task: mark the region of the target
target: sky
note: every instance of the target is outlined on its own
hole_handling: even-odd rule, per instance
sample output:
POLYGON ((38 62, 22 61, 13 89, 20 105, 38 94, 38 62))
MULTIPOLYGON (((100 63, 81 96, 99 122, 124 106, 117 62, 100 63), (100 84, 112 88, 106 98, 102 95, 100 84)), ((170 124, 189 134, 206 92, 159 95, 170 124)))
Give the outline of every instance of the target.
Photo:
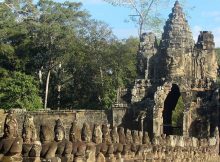
MULTIPOLYGON (((214 38, 216 47, 220 47, 220 0, 184 0, 184 8, 187 14, 187 19, 191 29, 195 41, 197 41, 198 36, 200 31, 210 31, 214 34, 214 38)), ((115 35, 120 39, 127 38, 130 36, 137 36, 138 30, 132 22, 127 22, 129 15, 133 14, 130 9, 123 7, 116 7, 111 5, 107 3, 102 0, 70 0, 68 1, 81 2, 83 5, 83 9, 86 9, 94 19, 106 22, 112 29, 115 35)), ((161 10, 161 13, 166 20, 174 4, 175 0, 170 0, 169 4, 161 10)), ((55 0, 61 2, 63 0, 55 0)))

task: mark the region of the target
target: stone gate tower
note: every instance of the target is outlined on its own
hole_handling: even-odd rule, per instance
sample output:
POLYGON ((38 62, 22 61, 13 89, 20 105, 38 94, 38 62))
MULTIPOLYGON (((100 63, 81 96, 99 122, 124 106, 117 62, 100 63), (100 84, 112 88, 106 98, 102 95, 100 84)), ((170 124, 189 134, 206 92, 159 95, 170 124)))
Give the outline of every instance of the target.
POLYGON ((193 54, 194 42, 193 37, 186 19, 181 7, 178 1, 176 1, 168 20, 167 19, 166 23, 164 27, 164 32, 162 35, 160 50, 161 55, 163 64, 164 67, 159 67, 164 69, 163 74, 165 75, 164 77, 168 80, 173 80, 184 79, 189 78, 192 76, 190 75, 192 70, 190 64, 191 66, 192 61, 191 59, 193 54))
MULTIPOLYGON (((150 135, 172 134, 174 129, 175 129, 172 124, 172 115, 178 102, 180 97, 183 102, 182 124, 178 126, 183 135, 189 135, 200 136, 202 132, 212 132, 212 128, 210 126, 214 128, 217 124, 213 119, 217 119, 212 115, 217 111, 216 92, 217 64, 215 49, 214 37, 212 33, 207 31, 201 31, 197 43, 195 43, 187 21, 180 4, 176 1, 169 17, 165 24, 160 44, 158 46, 156 36, 152 33, 144 33, 142 36, 141 51, 138 51, 138 67, 139 77, 135 80, 135 84, 131 90, 131 100, 128 104, 127 111, 128 112, 124 118, 128 126, 133 126, 142 124, 141 128, 142 128, 148 131, 150 135), (193 132, 194 128, 198 128, 197 133, 193 132)), ((137 130, 141 127, 137 126, 137 130)))

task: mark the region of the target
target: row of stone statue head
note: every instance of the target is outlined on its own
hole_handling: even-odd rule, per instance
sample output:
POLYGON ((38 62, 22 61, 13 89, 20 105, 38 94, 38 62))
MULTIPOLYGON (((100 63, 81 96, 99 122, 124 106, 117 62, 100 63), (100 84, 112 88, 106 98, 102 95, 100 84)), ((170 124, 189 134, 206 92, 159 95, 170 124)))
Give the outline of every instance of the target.
MULTIPOLYGON (((113 127, 111 130, 109 124, 103 124, 101 125, 97 124, 93 124, 92 126, 86 123, 83 124, 82 128, 78 127, 77 122, 72 122, 71 125, 69 132, 69 141, 73 142, 82 141, 87 143, 91 142, 96 144, 103 143, 112 144, 110 143, 132 144, 130 143, 141 144, 145 144, 149 142, 150 142, 150 140, 147 132, 142 133, 142 131, 132 130, 126 129, 125 131, 123 127, 113 127)), ((54 128, 50 125, 45 124, 40 126, 40 140, 41 142, 48 141, 59 141, 63 140, 66 136, 66 130, 61 120, 59 119, 55 121, 55 125, 54 128)), ((22 135, 24 142, 25 143, 29 143, 37 140, 37 132, 34 123, 33 116, 31 116, 27 115, 25 118, 22 131, 22 135)))
MULTIPOLYGON (((113 127, 111 130, 107 124, 100 125, 94 124, 91 129, 88 124, 84 123, 82 128, 78 128, 77 123, 73 122, 69 132, 69 141, 65 137, 65 129, 60 119, 56 120, 54 127, 49 125, 40 125, 40 142, 37 138, 37 133, 34 122, 33 116, 27 115, 24 120, 22 132, 22 138, 18 136, 18 123, 12 112, 5 117, 4 130, 4 134, 0 141, 0 162, 18 162, 23 161, 27 162, 32 161, 36 162, 46 160, 57 162, 59 161, 64 162, 84 162, 86 158, 86 162, 96 162, 98 161, 93 159, 101 159, 100 162, 104 162, 103 159, 107 158, 115 158, 115 156, 122 155, 126 158, 143 158, 142 153, 146 152, 153 153, 153 152, 158 153, 157 149, 152 150, 152 146, 159 149, 162 145, 165 149, 174 148, 176 144, 172 147, 172 143, 176 143, 178 147, 183 148, 185 141, 182 137, 177 137, 176 139, 164 135, 160 137, 154 137, 151 144, 147 133, 145 132, 132 131, 128 130, 124 131, 124 128, 120 127, 113 127)), ((219 137, 217 141, 212 144, 214 147, 219 141, 219 137)), ((217 127, 215 137, 219 136, 217 127)), ((206 149, 212 145, 204 145, 206 149)), ((192 148, 197 149, 198 145, 192 148)))
POLYGON ((119 150, 123 151, 124 145, 129 144, 135 144, 140 145, 150 143, 149 138, 147 133, 143 133, 141 132, 128 130, 125 132, 123 127, 118 128, 114 126, 110 131, 109 125, 105 124, 101 126, 95 123, 92 130, 87 123, 84 123, 82 128, 80 130, 77 126, 77 122, 73 122, 70 130, 69 137, 70 141, 65 138, 65 129, 60 119, 56 120, 54 128, 49 125, 40 125, 40 142, 37 138, 37 132, 35 127, 34 120, 33 116, 26 115, 23 125, 22 134, 22 139, 18 134, 18 123, 13 113, 9 113, 5 118, 4 129, 4 134, 0 141, 0 161, 4 162, 5 161, 22 161, 19 159, 26 158, 34 158, 36 162, 36 158, 52 159, 57 157, 70 159, 74 156, 79 158, 80 157, 85 157, 86 149, 91 149, 95 147, 96 152, 101 150, 105 152, 113 153, 114 148, 114 144, 119 144, 119 150))

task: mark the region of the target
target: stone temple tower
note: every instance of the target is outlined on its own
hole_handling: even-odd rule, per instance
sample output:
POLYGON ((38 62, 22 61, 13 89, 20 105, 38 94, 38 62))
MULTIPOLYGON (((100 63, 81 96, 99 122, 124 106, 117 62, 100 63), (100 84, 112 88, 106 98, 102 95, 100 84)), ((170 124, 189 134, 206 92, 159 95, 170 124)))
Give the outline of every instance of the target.
POLYGON ((211 32, 206 31, 202 31, 199 36, 198 39, 198 40, 195 46, 193 58, 193 62, 192 66, 193 66, 192 70, 193 74, 193 78, 204 80, 204 79, 213 80, 215 81, 217 76, 217 61, 215 51, 215 47, 214 38, 211 32))
POLYGON ((161 46, 160 51, 161 49, 160 54, 163 59, 161 59, 162 65, 165 67, 160 67, 164 70, 163 73, 164 77, 168 80, 170 81, 174 80, 175 81, 180 79, 183 77, 191 77, 191 67, 188 65, 191 65, 191 58, 193 53, 194 43, 193 37, 186 19, 181 7, 178 1, 177 0, 167 21, 164 27, 164 32, 162 36, 161 46))
POLYGON ((210 133, 212 133, 220 117, 216 115, 219 110, 218 94, 216 82, 217 74, 217 61, 215 51, 214 37, 212 33, 207 31, 201 31, 198 37, 197 43, 194 42, 193 37, 181 6, 178 1, 176 1, 169 17, 165 24, 160 45, 157 44, 157 39, 153 33, 146 33, 142 35, 141 48, 137 55, 139 76, 135 81, 133 88, 130 89, 130 93, 128 93, 131 97, 126 106, 123 106, 127 113, 124 119, 128 127, 140 125, 142 129, 146 130, 152 136, 159 136, 162 134, 170 135, 174 133, 179 133, 186 136, 205 137, 210 133), (175 125, 173 114, 178 111, 182 114, 178 118, 179 123, 175 125), (178 107, 181 107, 181 112, 179 111, 178 107), (197 131, 192 131, 195 127, 197 131))

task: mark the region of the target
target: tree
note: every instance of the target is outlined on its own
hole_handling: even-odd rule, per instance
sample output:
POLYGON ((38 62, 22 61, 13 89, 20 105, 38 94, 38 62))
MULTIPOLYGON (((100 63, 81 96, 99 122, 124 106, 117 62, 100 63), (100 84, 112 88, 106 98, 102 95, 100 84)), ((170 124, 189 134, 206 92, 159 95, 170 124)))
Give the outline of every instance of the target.
POLYGON ((119 86, 123 86, 131 84, 136 75, 135 60, 135 52, 137 49, 138 40, 134 38, 122 41, 117 40, 113 34, 110 28, 106 24, 102 22, 98 22, 93 20, 94 21, 89 21, 79 33, 79 38, 76 45, 71 47, 73 52, 67 60, 67 64, 63 66, 67 71, 67 75, 73 79, 63 85, 63 90, 62 94, 66 96, 62 98, 62 105, 66 107, 72 107, 76 108, 80 107, 87 108, 102 108, 106 109, 110 107, 115 100, 116 96, 116 91, 119 86))
POLYGON ((21 1, 8 1, 0 4, 1 19, 0 24, 0 33, 1 37, 0 48, 0 68, 8 73, 18 73, 30 75, 41 83, 39 88, 41 96, 44 100, 44 108, 49 107, 53 109, 57 108, 61 100, 60 107, 65 108, 109 108, 114 101, 116 95, 116 91, 119 86, 130 85, 136 74, 135 67, 135 53, 137 40, 132 38, 127 40, 120 41, 114 36, 110 27, 106 24, 102 22, 90 19, 86 11, 82 10, 80 3, 70 2, 59 3, 49 0, 41 0, 35 5, 29 0, 23 0, 21 1), (61 64, 63 68, 59 68, 61 64))
POLYGON ((158 31, 158 28, 160 31, 160 26, 162 22, 162 20, 161 16, 159 12, 159 6, 163 3, 159 0, 103 0, 113 5, 118 6, 123 6, 127 7, 131 9, 133 13, 132 15, 129 15, 132 21, 137 25, 138 29, 139 40, 141 40, 141 35, 142 37, 143 30, 154 30, 158 31))
POLYGON ((7 109, 14 108, 18 108, 30 110, 34 110, 37 109, 42 108, 42 104, 41 99, 39 96, 39 90, 37 86, 37 83, 32 76, 29 76, 19 72, 9 72, 3 69, 0 69, 0 76, 1 74, 0 83, 0 108, 7 109))
MULTIPOLYGON (((177 103, 175 108, 172 113, 172 126, 176 127, 180 127, 182 130, 183 128, 182 129, 183 125, 183 119, 184 105, 182 97, 180 96, 177 103)), ((180 135, 181 135, 182 132, 178 131, 176 133, 180 135)))
POLYGON ((100 107, 104 105, 103 103, 107 89, 111 92, 112 88, 106 88, 108 85, 106 78, 108 74, 109 76, 108 70, 110 69, 109 62, 107 62, 107 58, 110 57, 111 52, 110 48, 112 42, 115 38, 107 24, 94 20, 85 21, 83 26, 78 32, 78 36, 77 45, 72 46, 72 52, 67 62, 68 62, 65 68, 73 79, 68 84, 67 82, 68 87, 65 93, 69 93, 68 91, 72 88, 73 95, 68 95, 70 98, 70 105, 77 107, 80 105, 85 108, 92 107, 100 107))
POLYGON ((65 56, 69 51, 70 47, 75 39, 76 42, 75 34, 77 27, 86 16, 87 18, 87 13, 83 11, 80 11, 81 3, 69 2, 60 3, 47 0, 40 0, 36 7, 40 15, 36 17, 35 22, 29 21, 31 27, 29 32, 32 33, 31 38, 32 43, 30 49, 31 56, 29 65, 26 65, 31 69, 38 70, 39 76, 40 81, 44 79, 46 80, 44 85, 45 87, 44 108, 47 108, 48 95, 50 78, 52 70, 61 63, 65 56), (46 73, 47 77, 42 78, 42 73, 46 73))

